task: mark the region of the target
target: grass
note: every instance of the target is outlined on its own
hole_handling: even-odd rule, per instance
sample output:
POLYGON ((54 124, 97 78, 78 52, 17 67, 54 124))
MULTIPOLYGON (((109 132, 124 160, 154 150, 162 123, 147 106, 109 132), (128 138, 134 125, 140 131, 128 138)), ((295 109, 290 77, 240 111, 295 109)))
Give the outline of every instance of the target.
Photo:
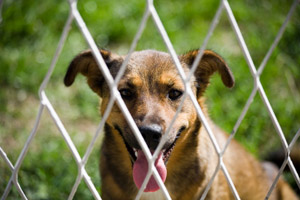
MULTIPOLYGON (((0 25, 0 86, 0 145, 14 164, 33 127, 39 107, 38 88, 50 64, 68 14, 68 6, 67 1, 54 0, 41 2, 32 0, 22 1, 5 0, 3 8, 3 21, 0 25)), ((44 111, 37 134, 21 167, 19 177, 21 185, 29 199, 66 199, 77 175, 77 167, 71 153, 48 113, 44 111)), ((62 80, 68 64, 75 55, 88 47, 74 23, 49 84, 46 91, 54 107, 61 118, 81 156, 85 153, 100 120, 98 109, 98 98, 90 90, 81 76, 72 88, 63 87, 62 80)), ((299 5, 286 31, 271 57, 261 77, 261 81, 287 140, 290 141, 300 126, 300 68, 300 32, 300 8, 299 5)), ((207 47, 214 50, 224 57, 235 75, 236 83, 234 89, 227 89, 222 85, 219 76, 214 76, 211 84, 206 93, 211 117, 216 123, 230 133, 253 88, 253 79, 225 12, 223 12, 221 19, 207 47)), ((106 48, 122 55, 127 52, 137 30, 145 8, 145 2, 136 0, 129 1, 105 0, 98 1, 87 0, 78 2, 78 8, 99 47, 106 48)), ((200 47, 206 34, 219 3, 217 0, 164 1, 156 0, 155 5, 175 49, 179 54, 200 47)), ((291 3, 282 0, 274 1, 242 0, 244 1, 229 1, 244 37, 255 65, 259 66, 285 18, 291 3)), ((259 158, 271 150, 280 147, 280 140, 258 93, 238 131, 236 137, 246 148, 259 158)), ((166 51, 166 48, 152 20, 148 20, 147 26, 137 47, 138 50, 152 48, 166 51)), ((87 164, 87 170, 93 182, 100 191, 101 186, 98 170, 98 155, 101 141, 100 137, 87 164)), ((0 158, 0 193, 1 195, 11 175, 10 170, 0 158)), ((84 182, 82 181, 74 199, 93 199, 84 182)), ((8 199, 20 199, 14 187, 8 199)))

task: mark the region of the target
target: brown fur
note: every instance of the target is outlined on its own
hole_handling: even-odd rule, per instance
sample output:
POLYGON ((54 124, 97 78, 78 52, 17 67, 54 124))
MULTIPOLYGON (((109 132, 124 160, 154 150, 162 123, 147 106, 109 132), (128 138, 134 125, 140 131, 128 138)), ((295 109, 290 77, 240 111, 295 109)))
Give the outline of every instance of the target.
MULTIPOLYGON (((151 50, 133 52, 124 75, 119 84, 118 88, 134 120, 138 127, 154 124, 158 124, 164 133, 168 127, 179 105, 184 86, 169 54, 151 50)), ((191 100, 187 98, 171 130, 164 148, 166 148, 174 143, 177 133, 182 132, 166 164, 168 174, 165 184, 172 198, 180 200, 199 199, 214 172, 218 163, 218 158, 211 141, 196 112, 191 100)), ((138 191, 133 181, 132 174, 132 162, 129 152, 130 147, 139 148, 139 145, 118 106, 115 104, 105 125, 105 135, 101 151, 100 169, 102 184, 102 199, 134 199, 138 191)), ((223 160, 241 198, 251 200, 264 199, 277 171, 271 164, 262 164, 242 148, 237 142, 233 140, 224 154, 223 160)), ((227 134, 220 129, 210 121, 206 113, 203 94, 208 85, 210 76, 216 72, 220 73, 223 83, 228 87, 233 87, 234 80, 230 70, 222 58, 212 51, 205 51, 200 63, 190 81, 191 88, 198 100, 199 104, 204 111, 214 134, 221 148, 223 148, 227 139, 227 134)), ((86 51, 74 58, 68 69, 65 79, 65 85, 70 86, 74 82, 76 75, 80 73, 87 77, 87 81, 92 90, 102 98, 101 113, 103 114, 107 106, 110 94, 109 89, 90 51, 86 51)), ((222 171, 220 169, 205 199, 220 199, 225 200, 234 198, 222 171)), ((100 51, 113 77, 115 77, 125 57, 119 56, 104 50, 100 51)), ((280 179, 270 199, 285 199, 292 200, 298 198, 284 181, 280 179)), ((187 75, 191 66, 198 52, 196 49, 178 57, 187 75)), ((152 148, 149 142, 148 146, 152 148)))

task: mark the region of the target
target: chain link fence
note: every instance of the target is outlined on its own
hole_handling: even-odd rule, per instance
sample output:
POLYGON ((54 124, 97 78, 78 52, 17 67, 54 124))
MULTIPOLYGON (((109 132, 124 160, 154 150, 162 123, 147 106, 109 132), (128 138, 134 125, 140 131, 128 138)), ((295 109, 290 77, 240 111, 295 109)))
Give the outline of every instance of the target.
POLYGON ((39 89, 40 107, 34 126, 15 164, 11 163, 4 150, 0 146, 0 154, 2 158, 11 171, 11 177, 2 196, 2 200, 6 199, 13 186, 16 188, 19 194, 22 199, 27 199, 26 194, 23 190, 19 182, 18 177, 20 168, 32 142, 35 138, 40 121, 43 112, 49 112, 55 124, 60 132, 70 151, 78 167, 78 174, 68 199, 73 199, 79 185, 83 181, 84 181, 95 199, 102 199, 85 168, 96 141, 103 132, 105 122, 108 117, 113 105, 117 103, 126 118, 142 149, 152 167, 148 172, 143 184, 135 199, 140 199, 144 188, 153 174, 160 187, 166 199, 171 199, 170 195, 154 166, 155 159, 166 141, 166 137, 163 137, 154 154, 152 155, 127 108, 117 88, 119 82, 125 70, 131 56, 132 52, 134 52, 148 21, 151 17, 172 58, 186 88, 183 98, 175 116, 172 121, 171 125, 164 136, 168 134, 170 129, 182 107, 184 99, 189 98, 191 99, 199 117, 208 133, 217 155, 219 155, 219 162, 209 182, 201 199, 205 198, 218 172, 221 170, 224 174, 235 199, 240 199, 238 192, 237 192, 225 165, 222 158, 227 148, 237 131, 257 93, 259 94, 263 103, 267 110, 274 127, 284 149, 286 156, 278 174, 271 187, 266 197, 270 196, 283 172, 284 168, 288 165, 293 176, 300 189, 300 181, 299 176, 290 157, 290 152, 300 135, 300 128, 295 134, 291 142, 288 143, 273 110, 260 79, 260 77, 270 57, 285 31, 290 19, 300 2, 299 0, 294 0, 284 22, 281 27, 275 39, 258 68, 256 68, 254 64, 238 24, 235 18, 229 3, 227 0, 221 0, 208 32, 192 67, 191 73, 186 76, 179 61, 176 53, 154 5, 153 0, 147 0, 147 5, 137 32, 131 45, 127 56, 120 69, 116 78, 112 77, 81 15, 77 8, 77 0, 69 0, 70 10, 69 15, 67 19, 56 51, 48 71, 39 89), (70 30, 73 21, 75 21, 84 38, 91 49, 99 67, 107 82, 110 88, 111 96, 110 100, 99 125, 83 157, 81 157, 66 129, 57 113, 51 103, 45 91, 70 30), (236 123, 224 148, 220 148, 208 123, 188 83, 199 62, 208 43, 218 23, 223 12, 225 12, 241 48, 253 79, 253 88, 245 105, 236 123))

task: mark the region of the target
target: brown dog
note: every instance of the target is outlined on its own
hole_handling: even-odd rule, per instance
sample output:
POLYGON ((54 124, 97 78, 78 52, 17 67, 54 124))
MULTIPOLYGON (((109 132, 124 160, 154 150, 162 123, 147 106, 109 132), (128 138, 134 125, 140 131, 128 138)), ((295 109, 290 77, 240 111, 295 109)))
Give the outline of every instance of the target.
MULTIPOLYGON (((151 50, 133 52, 124 75, 119 84, 118 89, 145 141, 152 152, 155 150, 162 136, 166 131, 178 107, 184 92, 184 85, 169 54, 151 50)), ((199 199, 203 193, 216 168, 218 161, 218 157, 206 131, 198 117, 194 106, 190 99, 186 97, 183 107, 171 129, 166 142, 155 163, 156 167, 170 194, 172 199, 184 200, 199 199)), ((102 181, 102 199, 134 199, 147 172, 147 162, 144 154, 118 106, 115 104, 105 125, 105 135, 101 151, 100 169, 102 181)), ((223 159, 235 186, 241 199, 251 199, 255 200, 264 199, 278 170, 270 164, 261 164, 242 148, 234 139, 225 152, 223 159)), ((233 87, 234 81, 231 71, 221 57, 212 51, 205 51, 203 56, 190 82, 192 90, 197 99, 199 104, 206 114, 205 109, 203 94, 208 85, 210 76, 215 72, 219 72, 223 82, 227 87, 233 87)), ((76 75, 80 73, 87 77, 87 81, 92 90, 102 98, 101 113, 105 111, 110 95, 109 89, 96 63, 91 51, 86 51, 78 55, 72 62, 69 67, 64 81, 66 86, 70 86, 74 82, 76 75)), ((220 199, 225 200, 234 198, 222 171, 219 171, 205 199, 220 199)), ((104 50, 100 50, 102 55, 113 77, 115 77, 125 57, 116 55, 104 50)), ((280 179, 270 199, 298 199, 286 182, 280 179)), ((141 199, 164 199, 164 196, 152 176, 141 199)), ((178 57, 186 74, 190 71, 191 66, 198 52, 196 49, 178 57)), ((213 132, 221 148, 223 148, 228 136, 209 120, 213 132)))

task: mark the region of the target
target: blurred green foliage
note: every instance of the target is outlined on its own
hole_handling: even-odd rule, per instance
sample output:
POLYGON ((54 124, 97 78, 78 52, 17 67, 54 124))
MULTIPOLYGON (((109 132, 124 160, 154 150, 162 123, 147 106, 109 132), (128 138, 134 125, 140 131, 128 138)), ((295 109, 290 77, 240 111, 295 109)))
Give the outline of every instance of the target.
MULTIPOLYGON (((68 1, 5 0, 2 12, 3 20, 0 25, 0 145, 14 164, 34 124, 39 104, 37 94, 38 88, 49 67, 69 11, 68 1)), ((77 174, 77 167, 67 146, 48 114, 43 114, 41 125, 20 170, 20 183, 29 199, 66 199, 75 181, 77 174)), ((298 6, 279 44, 272 55, 261 77, 261 81, 279 122, 289 142, 300 126, 300 36, 300 6, 298 6)), ((80 77, 72 88, 64 88, 62 80, 68 64, 74 56, 88 47, 74 22, 46 92, 68 130, 79 152, 83 156, 100 119, 98 112, 98 99, 85 84, 84 78, 80 77)), ((213 76, 211 85, 206 93, 209 110, 212 119, 226 131, 231 132, 253 88, 253 79, 226 14, 224 11, 217 27, 207 47, 216 51, 226 59, 235 76, 236 86, 230 90, 223 86, 218 76, 213 76)), ((99 47, 109 49, 117 53, 126 54, 138 28, 146 6, 146 1, 134 0, 129 1, 107 0, 79 0, 78 8, 99 47)), ((206 35, 219 4, 218 0, 174 0, 170 1, 156 0, 155 5, 175 49, 179 54, 200 47, 206 35)), ((290 8, 292 1, 251 0, 229 1, 256 67, 258 67, 272 43, 290 8)), ((280 146, 280 140, 258 93, 235 137, 259 158, 267 152, 280 146)), ((167 51, 151 17, 137 47, 138 50, 151 48, 167 51)), ((100 191, 100 181, 98 171, 98 143, 87 164, 87 171, 100 191)), ((11 174, 4 161, 0 158, 0 195, 4 190, 11 174)), ((92 197, 84 182, 82 181, 74 199, 91 199, 92 197)), ((19 198, 14 186, 9 199, 19 198)))

